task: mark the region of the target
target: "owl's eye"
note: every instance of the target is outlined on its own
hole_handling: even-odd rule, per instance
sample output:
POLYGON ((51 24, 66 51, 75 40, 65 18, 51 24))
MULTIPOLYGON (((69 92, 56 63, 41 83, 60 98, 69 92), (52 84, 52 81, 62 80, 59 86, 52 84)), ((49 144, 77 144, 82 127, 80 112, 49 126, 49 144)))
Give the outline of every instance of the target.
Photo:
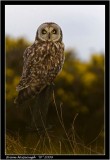
POLYGON ((44 28, 42 31, 42 34, 46 34, 47 32, 44 28))
POLYGON ((57 30, 55 29, 51 32, 54 34, 58 33, 57 32, 57 30))

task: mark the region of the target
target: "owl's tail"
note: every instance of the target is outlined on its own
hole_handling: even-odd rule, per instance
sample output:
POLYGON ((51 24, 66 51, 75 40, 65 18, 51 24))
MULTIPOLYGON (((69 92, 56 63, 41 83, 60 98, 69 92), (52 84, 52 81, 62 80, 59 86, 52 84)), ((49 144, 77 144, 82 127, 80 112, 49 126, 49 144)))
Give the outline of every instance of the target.
POLYGON ((15 104, 22 104, 26 101, 29 100, 39 94, 41 90, 41 88, 39 88, 38 86, 33 89, 30 87, 24 89, 20 91, 19 91, 18 95, 14 101, 15 104))

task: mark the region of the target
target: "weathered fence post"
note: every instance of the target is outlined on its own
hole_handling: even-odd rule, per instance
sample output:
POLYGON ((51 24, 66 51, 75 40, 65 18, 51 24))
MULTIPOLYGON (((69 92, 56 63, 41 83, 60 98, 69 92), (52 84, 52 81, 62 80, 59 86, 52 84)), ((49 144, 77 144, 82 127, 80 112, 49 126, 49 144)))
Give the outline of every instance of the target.
POLYGON ((36 129, 34 130, 44 129, 45 126, 46 128, 46 118, 50 102, 52 101, 52 97, 53 85, 50 85, 46 87, 39 95, 34 98, 34 103, 31 109, 31 105, 30 107, 32 119, 31 124, 31 128, 36 129))

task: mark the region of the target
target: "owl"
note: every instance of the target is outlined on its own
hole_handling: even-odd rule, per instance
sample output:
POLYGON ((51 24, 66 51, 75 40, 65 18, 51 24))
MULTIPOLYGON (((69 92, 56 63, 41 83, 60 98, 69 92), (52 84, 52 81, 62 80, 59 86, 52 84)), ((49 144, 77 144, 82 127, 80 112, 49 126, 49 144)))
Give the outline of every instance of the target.
POLYGON ((36 34, 34 43, 31 46, 27 47, 23 54, 24 64, 21 78, 20 79, 19 83, 16 88, 16 91, 18 91, 18 95, 15 100, 14 103, 21 104, 28 100, 35 97, 35 96, 40 94, 46 86, 51 85, 58 74, 61 70, 63 66, 65 57, 64 54, 64 45, 62 41, 63 34, 61 29, 60 26, 55 23, 51 22, 47 22, 49 23, 44 23, 39 26, 37 31, 36 34))

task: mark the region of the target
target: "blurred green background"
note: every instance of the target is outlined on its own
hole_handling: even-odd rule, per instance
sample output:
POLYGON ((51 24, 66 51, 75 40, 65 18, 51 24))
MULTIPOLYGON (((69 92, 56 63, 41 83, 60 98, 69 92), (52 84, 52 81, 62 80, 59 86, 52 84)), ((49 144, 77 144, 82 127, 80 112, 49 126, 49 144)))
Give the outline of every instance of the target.
MULTIPOLYGON (((104 125, 104 59, 105 61, 104 53, 93 53, 88 61, 83 61, 79 59, 73 48, 69 49, 70 50, 65 50, 65 54, 66 58, 62 72, 58 75, 55 81, 55 92, 56 102, 59 109, 62 103, 62 111, 64 123, 67 131, 70 129, 73 122, 74 116, 78 113, 77 117, 74 124, 75 130, 78 136, 83 140, 85 144, 89 144, 91 142, 96 138, 99 148, 103 154, 104 148, 104 129, 103 131, 104 125)), ((20 111, 17 109, 13 102, 17 94, 16 90, 16 86, 19 82, 22 71, 23 63, 23 53, 27 46, 29 46, 31 43, 24 38, 19 38, 15 39, 6 35, 6 128, 7 132, 11 133, 12 132, 16 133, 23 130, 26 124, 26 119, 29 119, 29 115, 25 111, 25 116, 22 110, 23 110, 21 107, 20 111)), ((58 129, 61 136, 62 132, 58 123, 58 119, 56 113, 55 107, 50 105, 49 111, 47 116, 48 122, 53 124, 57 126, 56 133, 57 134, 58 129)))

